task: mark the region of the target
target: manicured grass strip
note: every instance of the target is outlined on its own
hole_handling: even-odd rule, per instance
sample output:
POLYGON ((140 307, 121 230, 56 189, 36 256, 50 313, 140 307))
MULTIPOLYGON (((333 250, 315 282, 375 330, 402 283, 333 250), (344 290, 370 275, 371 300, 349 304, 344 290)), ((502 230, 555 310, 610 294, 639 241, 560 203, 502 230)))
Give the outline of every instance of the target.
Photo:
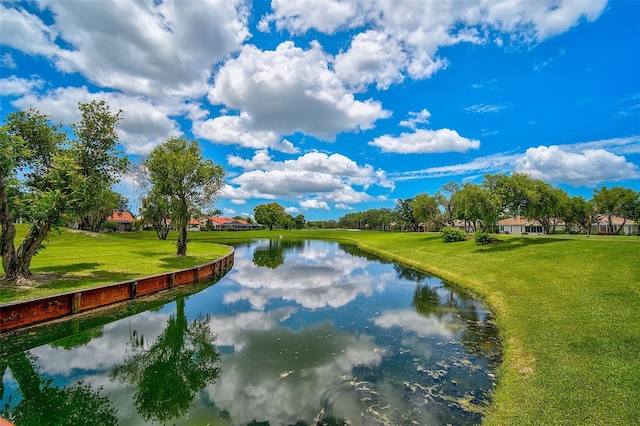
POLYGON ((28 283, 24 286, 0 286, 0 303, 22 300, 127 280, 133 278, 188 268, 210 262, 229 253, 229 247, 209 242, 195 241, 188 244, 188 257, 176 257, 175 239, 163 241, 158 240, 154 233, 150 232, 131 234, 97 234, 62 230, 60 234, 54 232, 46 243, 46 247, 33 258, 31 270, 35 277, 34 283, 28 283))

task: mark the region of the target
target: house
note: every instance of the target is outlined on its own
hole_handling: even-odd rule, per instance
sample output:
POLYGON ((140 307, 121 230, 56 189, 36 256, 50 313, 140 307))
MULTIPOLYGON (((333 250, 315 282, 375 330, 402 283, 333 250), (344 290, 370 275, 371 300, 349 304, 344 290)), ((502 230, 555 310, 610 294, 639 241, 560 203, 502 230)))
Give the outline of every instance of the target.
POLYGON ((607 216, 603 216, 598 219, 599 220, 591 225, 591 232, 597 234, 614 234, 620 229, 620 234, 627 235, 635 235, 639 234, 639 224, 630 219, 626 219, 612 215, 611 225, 607 216))
POLYGON ((540 235, 544 235, 544 228, 538 221, 525 219, 519 216, 507 218, 497 221, 498 230, 500 234, 511 234, 520 235, 525 234, 540 235))
POLYGON ((481 224, 479 220, 474 224, 472 221, 460 220, 454 220, 453 228, 454 227, 462 230, 466 233, 472 233, 481 228, 481 224))
MULTIPOLYGON (((635 221, 628 219, 625 221, 622 217, 613 216, 610 226, 608 217, 602 216, 599 220, 591 225, 591 233, 596 234, 614 234, 620 229, 620 234, 625 235, 637 235, 639 232, 639 226, 635 221)), ((500 234, 511 234, 520 235, 524 234, 539 235, 544 235, 544 228, 538 221, 525 219, 519 216, 504 219, 497 222, 498 228, 500 234)), ((557 220, 554 229, 560 231, 566 231, 566 223, 557 220)), ((573 231, 578 232, 579 228, 574 228, 573 231)))
POLYGON ((114 211, 113 214, 107 217, 107 222, 113 222, 118 225, 117 232, 126 232, 131 231, 134 219, 130 212, 126 211, 114 211))
POLYGON ((198 219, 191 218, 189 221, 189 223, 187 229, 189 231, 199 231, 200 229, 200 223, 198 219))
POLYGON ((244 230, 259 229, 260 225, 250 223, 244 220, 240 219, 234 219, 225 217, 210 216, 206 217, 202 217, 198 220, 200 224, 200 229, 225 230, 244 230))

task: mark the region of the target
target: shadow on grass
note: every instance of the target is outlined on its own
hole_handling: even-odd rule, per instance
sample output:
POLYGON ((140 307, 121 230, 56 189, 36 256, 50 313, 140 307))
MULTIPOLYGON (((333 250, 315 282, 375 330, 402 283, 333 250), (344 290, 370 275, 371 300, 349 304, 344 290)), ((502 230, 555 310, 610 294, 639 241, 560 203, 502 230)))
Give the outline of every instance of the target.
POLYGON ((8 303, 17 299, 21 295, 24 290, 16 287, 6 285, 2 285, 0 289, 0 303, 8 303))
POLYGON ((83 288, 90 288, 92 287, 125 281, 132 279, 132 274, 128 274, 120 272, 102 271, 96 271, 90 275, 78 276, 58 276, 51 281, 45 284, 39 285, 38 289, 44 292, 52 294, 65 292, 83 288))
POLYGON ((86 263, 78 263, 67 265, 58 265, 43 267, 39 267, 33 270, 37 273, 42 272, 46 273, 50 272, 58 274, 76 273, 83 272, 88 272, 94 270, 102 264, 95 262, 90 263, 84 262, 86 263))
POLYGON ((497 252, 515 250, 524 247, 542 245, 552 243, 558 243, 564 241, 564 240, 556 238, 531 238, 524 237, 520 238, 513 238, 496 242, 490 244, 479 246, 477 247, 476 251, 481 252, 497 252))
POLYGON ((165 253, 161 251, 135 251, 135 254, 138 255, 145 257, 152 258, 156 258, 161 255, 165 253))
POLYGON ((158 259, 158 265, 163 268, 167 268, 173 270, 178 270, 190 268, 199 265, 206 263, 207 261, 205 258, 189 256, 181 257, 173 256, 175 257, 166 257, 158 259))
MULTIPOLYGON (((9 284, 0 286, 0 303, 8 303, 20 300, 42 297, 62 293, 125 281, 135 278, 132 274, 108 271, 97 271, 91 272, 85 269, 79 269, 74 272, 80 272, 87 271, 87 274, 79 275, 68 275, 64 273, 51 273, 39 274, 44 270, 38 270, 34 275, 34 281, 18 286, 9 284)), ((56 269, 57 272, 61 272, 61 269, 56 269)))

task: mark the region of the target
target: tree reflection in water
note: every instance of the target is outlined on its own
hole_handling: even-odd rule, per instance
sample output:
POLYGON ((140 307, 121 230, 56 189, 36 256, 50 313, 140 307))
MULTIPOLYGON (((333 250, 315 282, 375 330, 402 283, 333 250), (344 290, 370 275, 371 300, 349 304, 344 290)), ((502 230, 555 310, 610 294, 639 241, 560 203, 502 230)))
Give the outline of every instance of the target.
POLYGON ((111 377, 131 386, 135 391, 134 402, 139 414, 147 421, 165 422, 183 415, 188 411, 197 393, 207 385, 214 383, 220 373, 220 355, 213 345, 215 337, 210 328, 208 316, 201 316, 188 323, 185 313, 185 299, 176 300, 177 311, 175 316, 170 316, 166 328, 149 348, 142 335, 138 336, 136 331, 131 332, 129 346, 131 351, 123 364, 112 370, 111 377))
MULTIPOLYGON (((417 313, 425 317, 434 316, 442 320, 448 314, 455 313, 455 318, 451 317, 451 322, 459 322, 464 324, 461 343, 470 354, 486 358, 491 366, 497 366, 501 358, 501 347, 498 330, 490 314, 484 319, 480 318, 477 302, 468 295, 461 293, 457 293, 450 287, 446 285, 440 286, 432 286, 420 283, 420 277, 412 276, 418 282, 413 296, 412 305, 417 313), (448 289, 448 294, 444 297, 440 296, 439 289, 448 289)), ((398 267, 406 272, 407 268, 398 267)))
MULTIPOLYGON (((5 359, 0 367, 3 374, 6 368, 10 369, 20 389, 21 399, 16 405, 11 404, 16 395, 9 396, 7 404, 0 410, 0 415, 20 426, 63 425, 75 426, 92 425, 116 425, 118 421, 115 409, 111 406, 107 397, 100 396, 101 388, 95 390, 89 385, 81 382, 69 387, 59 387, 54 384, 52 378, 46 377, 38 371, 34 364, 37 360, 35 356, 26 352, 22 352, 5 359)), ((0 400, 4 390, 0 388, 0 400)))
POLYGON ((266 267, 271 269, 275 269, 284 263, 285 259, 285 253, 303 247, 305 242, 304 240, 271 239, 270 238, 267 245, 259 245, 254 249, 252 262, 257 266, 266 267))

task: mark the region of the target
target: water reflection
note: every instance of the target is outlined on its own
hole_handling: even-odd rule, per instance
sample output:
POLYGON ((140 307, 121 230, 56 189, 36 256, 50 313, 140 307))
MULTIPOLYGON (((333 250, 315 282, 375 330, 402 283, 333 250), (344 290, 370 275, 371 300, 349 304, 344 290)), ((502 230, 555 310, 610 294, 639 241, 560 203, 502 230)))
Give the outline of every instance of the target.
POLYGON ((183 298, 176 301, 177 313, 169 317, 166 328, 150 347, 143 334, 138 334, 137 329, 130 332, 129 351, 124 363, 115 367, 111 372, 111 377, 135 388, 134 402, 138 413, 146 420, 164 422, 185 414, 194 400, 195 395, 207 385, 214 383, 220 372, 219 364, 220 356, 213 346, 215 339, 209 325, 209 317, 200 316, 189 323, 185 314, 185 302, 183 298))
MULTIPOLYGON (((500 352, 496 331, 491 318, 479 302, 418 271, 384 262, 354 247, 325 242, 267 240, 236 246, 235 268, 217 284, 193 296, 16 355, 28 358, 44 382, 61 389, 81 386, 107 401, 120 424, 284 425, 475 424, 481 420, 481 410, 489 400, 500 352)), ((9 417, 14 418, 30 397, 5 359, 2 403, 9 417)))
POLYGON ((303 240, 270 239, 266 244, 261 244, 256 246, 253 252, 253 263, 258 266, 262 266, 274 269, 283 264, 285 259, 285 252, 301 248, 305 245, 303 240))
POLYGON ((10 395, 0 413, 1 416, 9 419, 18 425, 67 425, 71 426, 80 425, 116 425, 118 421, 115 409, 107 397, 100 395, 101 389, 93 389, 90 385, 80 382, 68 387, 57 386, 52 378, 42 374, 34 364, 38 359, 34 355, 26 353, 20 353, 3 360, 2 369, 4 377, 7 367, 20 388, 20 401, 13 405, 14 395, 10 395))

